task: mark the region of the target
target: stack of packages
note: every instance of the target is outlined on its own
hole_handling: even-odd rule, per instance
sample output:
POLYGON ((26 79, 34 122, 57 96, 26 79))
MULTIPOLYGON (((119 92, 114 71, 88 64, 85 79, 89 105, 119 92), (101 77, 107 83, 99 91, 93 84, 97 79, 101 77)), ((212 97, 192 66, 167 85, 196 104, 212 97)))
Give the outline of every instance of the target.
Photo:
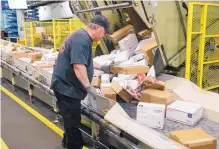
MULTIPOLYGON (((101 65, 112 65, 110 69, 112 74, 105 74, 100 71, 95 71, 94 77, 92 84, 95 88, 100 88, 102 96, 106 97, 112 100, 117 101, 121 99, 128 103, 137 103, 137 114, 136 118, 137 122, 148 127, 159 129, 164 129, 165 117, 169 120, 192 126, 194 126, 202 118, 203 108, 201 105, 183 101, 175 100, 175 94, 165 88, 165 83, 156 79, 153 64, 153 60, 157 44, 155 39, 147 29, 137 34, 142 39, 139 43, 134 31, 133 26, 129 25, 115 32, 110 36, 113 42, 118 44, 120 48, 111 52, 109 55, 105 55, 94 58, 94 62, 95 62, 101 65)), ((193 130, 187 130, 170 132, 169 137, 174 140, 182 144, 191 148, 191 146, 215 149, 216 147, 216 140, 202 130, 191 129, 193 130), (192 133, 197 131, 198 135, 191 135, 191 138, 186 138, 184 137, 192 133), (180 140, 181 136, 185 140, 180 140), (188 141, 192 141, 189 144, 188 141)))
POLYGON ((53 49, 49 49, 51 50, 41 48, 33 49, 33 51, 26 49, 27 48, 21 45, 17 44, 16 44, 6 41, 1 41, 1 48, 6 52, 10 54, 14 57, 20 60, 30 64, 36 67, 38 67, 42 69, 47 71, 52 74, 54 65, 58 55, 58 52, 53 49))

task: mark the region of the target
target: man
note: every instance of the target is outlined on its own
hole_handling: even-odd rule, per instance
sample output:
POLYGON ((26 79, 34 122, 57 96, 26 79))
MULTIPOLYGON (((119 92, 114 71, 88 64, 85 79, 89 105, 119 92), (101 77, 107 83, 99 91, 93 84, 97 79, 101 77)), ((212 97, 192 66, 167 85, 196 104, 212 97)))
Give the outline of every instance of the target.
POLYGON ((93 69, 97 69, 109 73, 109 66, 101 66, 97 64, 93 64, 92 53, 92 41, 98 41, 108 33, 109 25, 108 19, 102 15, 98 15, 93 18, 90 24, 83 29, 79 29, 67 37, 62 46, 59 52, 59 55, 57 59, 53 74, 51 87, 54 91, 55 95, 57 99, 57 104, 59 108, 61 116, 63 117, 64 125, 64 131, 65 129, 64 137, 62 142, 64 147, 66 146, 69 149, 81 149, 84 143, 82 137, 79 127, 81 119, 81 102, 86 96, 88 92, 95 97, 97 94, 96 89, 90 85, 93 77, 93 69))

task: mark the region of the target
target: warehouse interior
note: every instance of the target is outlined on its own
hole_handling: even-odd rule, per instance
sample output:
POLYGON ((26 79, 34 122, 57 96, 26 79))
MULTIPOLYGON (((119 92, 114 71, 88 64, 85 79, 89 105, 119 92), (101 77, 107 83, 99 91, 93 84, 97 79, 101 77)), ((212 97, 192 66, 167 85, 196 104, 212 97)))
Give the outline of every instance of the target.
MULTIPOLYGON (((66 118, 62 111, 57 93, 65 88, 59 84, 59 90, 52 88, 54 79, 60 66, 62 51, 63 47, 70 51, 81 50, 74 47, 84 47, 81 42, 87 42, 83 35, 77 42, 71 41, 77 44, 70 47, 67 43, 82 30, 86 32, 92 41, 89 48, 91 55, 91 60, 89 64, 82 63, 86 71, 86 79, 89 83, 88 87, 83 85, 84 77, 81 81, 76 72, 75 65, 72 61, 72 55, 65 55, 74 73, 74 77, 67 74, 67 79, 73 79, 69 88, 65 89, 72 93, 71 85, 76 88, 75 82, 80 82, 83 88, 85 98, 81 99, 79 106, 80 124, 77 128, 83 136, 84 144, 77 148, 89 149, 219 149, 219 1, 166 1, 150 0, 146 1, 138 0, 127 1, 93 0, 61 0, 57 1, 35 0, 1 0, 1 37, 0 41, 1 56, 0 67, 1 85, 1 149, 77 149, 68 145, 69 136, 79 137, 73 133, 69 135, 66 118), (108 24, 107 28, 98 22, 92 30, 104 29, 104 37, 94 41, 88 30, 98 16, 106 18, 108 24), (67 134, 67 148, 62 140, 66 139, 67 134), (90 72, 92 80, 88 80, 90 72), (88 69, 92 64, 92 70, 88 69)), ((84 58, 79 55, 77 59, 84 58)), ((60 73, 66 75, 66 71, 60 73)), ((67 98, 62 100, 67 102, 67 98)), ((72 116, 72 121, 76 120, 72 116)))

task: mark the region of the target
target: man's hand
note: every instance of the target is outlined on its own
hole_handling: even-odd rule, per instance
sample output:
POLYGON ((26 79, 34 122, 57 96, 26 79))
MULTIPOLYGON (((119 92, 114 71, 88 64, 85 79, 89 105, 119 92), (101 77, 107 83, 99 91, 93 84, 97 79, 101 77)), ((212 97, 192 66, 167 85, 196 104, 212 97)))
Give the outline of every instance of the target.
POLYGON ((110 74, 110 66, 112 65, 109 65, 105 66, 101 66, 101 71, 105 72, 106 73, 110 74))
POLYGON ((90 86, 86 88, 87 93, 89 93, 94 96, 94 100, 96 98, 97 94, 97 89, 91 86, 90 86))

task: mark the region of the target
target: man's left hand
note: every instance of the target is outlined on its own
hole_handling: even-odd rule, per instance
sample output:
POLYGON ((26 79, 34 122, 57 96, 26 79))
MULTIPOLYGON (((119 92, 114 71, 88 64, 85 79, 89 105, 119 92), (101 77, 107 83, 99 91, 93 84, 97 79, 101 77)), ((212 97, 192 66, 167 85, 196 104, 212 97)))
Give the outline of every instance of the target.
POLYGON ((106 73, 110 74, 110 66, 112 65, 109 65, 105 66, 101 66, 101 71, 105 72, 106 73))

